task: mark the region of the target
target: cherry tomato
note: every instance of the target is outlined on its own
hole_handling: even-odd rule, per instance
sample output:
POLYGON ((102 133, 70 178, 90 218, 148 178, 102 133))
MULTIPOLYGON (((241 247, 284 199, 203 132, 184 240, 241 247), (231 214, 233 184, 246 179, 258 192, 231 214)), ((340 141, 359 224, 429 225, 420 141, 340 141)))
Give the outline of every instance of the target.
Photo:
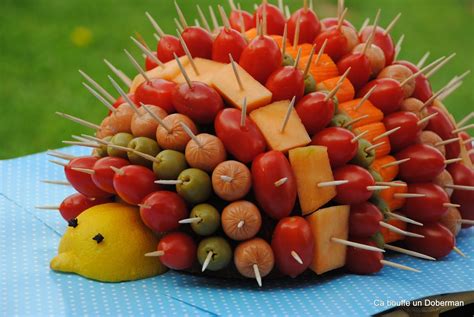
MULTIPOLYGON (((431 106, 428 109, 429 116, 437 112, 437 115, 430 119, 428 124, 426 130, 432 131, 439 135, 443 140, 446 140, 457 137, 457 135, 452 133, 456 128, 446 112, 440 108, 431 106)), ((456 142, 445 145, 446 153, 446 158, 450 159, 459 157, 460 153, 460 146, 459 142, 456 142)))
MULTIPOLYGON (((145 61, 145 70, 148 71, 149 71, 159 66, 157 63, 148 56, 146 56, 145 61)), ((152 53, 156 58, 157 56, 157 52, 152 52, 152 53)))
MULTIPOLYGON (((463 131, 459 133, 459 135, 461 138, 463 142, 466 142, 467 140, 471 140, 471 136, 467 133, 464 131, 463 131)), ((472 149, 473 148, 473 144, 472 141, 467 143, 463 143, 465 144, 466 151, 468 151, 472 149)))
POLYGON ((168 113, 176 112, 172 102, 172 94, 177 86, 177 84, 173 82, 162 79, 156 78, 149 81, 144 82, 138 86, 135 92, 135 99, 138 104, 142 103, 146 105, 154 105, 160 107, 168 113))
POLYGON ((335 181, 336 180, 348 180, 349 182, 336 187, 337 194, 334 200, 341 204, 358 204, 367 201, 372 196, 373 192, 367 189, 368 186, 374 186, 375 182, 371 174, 363 168, 355 165, 348 164, 333 171, 335 181))
POLYGON ((296 181, 293 171, 287 159, 284 154, 278 151, 270 151, 256 157, 253 162, 251 167, 253 188, 257 201, 262 209, 271 217, 275 219, 280 219, 289 215, 293 210, 297 196, 296 181), (286 182, 277 187, 274 183, 284 178, 287 178, 286 182))
POLYGON ((408 182, 427 182, 431 181, 440 173, 445 169, 446 165, 444 162, 444 158, 440 151, 433 147, 422 144, 414 144, 397 153, 395 156, 397 160, 402 160, 408 158, 411 159, 399 165, 399 178, 408 182))
POLYGON ((231 54, 234 60, 238 61, 240 58, 242 52, 247 45, 245 40, 239 32, 233 29, 227 29, 223 28, 215 39, 213 43, 212 52, 212 60, 223 63, 229 63, 230 61, 229 54, 231 54))
POLYGON ((313 92, 303 97, 297 104, 295 108, 301 120, 307 131, 311 136, 328 126, 332 119, 334 115, 335 111, 335 105, 332 99, 326 101, 327 94, 322 92, 313 92))
POLYGON ((110 202, 110 197, 100 198, 96 198, 92 199, 80 193, 75 193, 65 198, 62 202, 59 207, 59 211, 62 217, 67 221, 69 221, 75 218, 84 211, 94 206, 110 202))
POLYGON ((287 217, 280 220, 275 228, 273 235, 271 244, 274 255, 277 268, 284 274, 294 278, 305 271, 312 262, 314 254, 314 239, 310 225, 304 218, 297 216, 292 217, 287 217), (295 253, 299 256, 303 263, 301 264, 291 255, 295 253))
MULTIPOLYGON (((380 271, 383 267, 383 264, 381 262, 383 259, 383 254, 380 252, 375 252, 353 247, 347 247, 346 256, 346 262, 345 267, 352 273, 366 275, 376 273, 380 271)), ((376 243, 372 241, 367 238, 352 238, 351 236, 350 240, 359 243, 375 247, 376 243)))
POLYGON ((404 93, 402 88, 399 82, 393 79, 389 78, 382 78, 373 80, 366 84, 359 92, 357 96, 361 98, 365 95, 375 86, 377 86, 369 98, 373 105, 380 109, 385 115, 392 113, 400 109, 402 102, 404 98, 404 93))
POLYGON ((432 183, 417 183, 413 184, 408 184, 407 191, 409 193, 426 195, 423 197, 417 197, 407 198, 403 209, 404 214, 408 217, 424 223, 437 221, 446 213, 448 208, 444 206, 445 203, 449 203, 449 198, 446 192, 439 186, 432 183))
POLYGON ((232 108, 228 108, 221 111, 216 117, 214 124, 216 134, 223 143, 227 152, 228 152, 232 155, 239 161, 246 164, 251 162, 258 155, 264 152, 266 148, 266 141, 255 123, 247 115, 245 121, 245 126, 241 127, 240 123, 242 114, 240 110, 232 108))
POLYGON ((175 59, 174 54, 180 57, 186 54, 185 53, 178 38, 174 36, 170 35, 164 35, 159 41, 157 47, 157 55, 158 59, 164 63, 175 59))
MULTIPOLYGON (((428 79, 424 74, 421 74, 415 78, 415 89, 412 95, 412 97, 416 98, 424 102, 425 102, 433 96, 431 85, 428 79)), ((419 70, 415 65, 410 62, 406 61, 397 61, 394 63, 403 65, 409 68, 413 73, 417 73, 419 70)))
POLYGON ((265 36, 258 36, 252 40, 242 52, 239 62, 240 66, 243 68, 258 81, 263 84, 267 81, 268 77, 277 69, 281 66, 282 60, 282 55, 280 49, 275 41, 271 37, 265 36))
MULTIPOLYGON (((320 21, 322 26, 323 30, 338 25, 339 19, 338 17, 326 17, 328 18, 324 18, 320 21)), ((342 24, 355 30, 355 28, 348 20, 344 20, 342 24)))
POLYGON ((294 43, 294 38, 298 21, 298 19, 300 24, 300 28, 299 39, 298 44, 307 43, 312 43, 321 30, 321 24, 316 14, 312 10, 301 8, 293 13, 288 21, 288 36, 291 43, 294 43))
POLYGON ((199 57, 207 59, 211 59, 212 55, 213 38, 206 30, 200 27, 195 26, 191 26, 186 28, 181 35, 193 58, 199 57))
POLYGON ((129 161, 119 157, 103 157, 95 162, 93 166, 94 173, 92 176, 92 180, 97 187, 104 191, 112 194, 116 194, 115 190, 113 186, 113 180, 115 173, 110 167, 121 168, 131 163, 129 161))
POLYGON ((341 58, 337 64, 339 73, 344 73, 348 68, 352 68, 351 69, 347 77, 352 84, 353 84, 355 89, 358 90, 368 82, 370 78, 372 71, 371 64, 369 58, 365 54, 357 53, 350 53, 341 58))
MULTIPOLYGON (((112 106, 117 109, 119 106, 127 102, 125 100, 122 96, 119 96, 113 104, 112 106)), ((136 99, 135 94, 129 93, 127 95, 132 102, 137 106, 139 107, 139 104, 136 99)), ((109 116, 111 113, 111 111, 109 111, 109 116)))
POLYGON ((242 16, 244 27, 244 31, 248 31, 250 29, 255 27, 252 14, 244 10, 234 10, 230 13, 229 20, 230 24, 232 28, 239 32, 242 30, 241 27, 241 18, 242 16))
POLYGON ((350 131, 340 127, 329 127, 321 131, 313 136, 311 144, 314 145, 318 145, 327 147, 328 155, 332 169, 334 169, 344 165, 350 161, 356 155, 358 147, 358 142, 352 142, 352 139, 356 136, 350 131))
POLYGON ((215 90, 206 84, 201 82, 192 82, 192 88, 186 83, 180 84, 174 91, 172 97, 173 104, 178 112, 187 116, 195 122, 199 124, 207 124, 212 123, 215 117, 220 110, 224 108, 224 105, 221 97, 215 90))
POLYGON ((305 85, 303 72, 297 68, 292 66, 284 66, 274 71, 267 80, 265 85, 267 89, 272 92, 272 102, 283 100, 291 100, 295 95, 297 102, 304 94, 305 85))
POLYGON ((154 192, 146 196, 141 203, 140 210, 140 216, 146 226, 156 233, 162 233, 174 230, 180 226, 179 221, 189 217, 189 212, 185 202, 179 195, 174 192, 166 191, 157 191, 159 192, 154 192))
POLYGON ((114 188, 121 199, 130 204, 136 205, 140 204, 147 195, 153 192, 160 190, 160 186, 154 183, 155 179, 155 174, 149 169, 145 167, 137 165, 128 165, 123 167, 114 175, 113 182, 114 188))
POLYGON ((267 34, 272 35, 282 35, 284 30, 284 26, 286 22, 286 20, 283 14, 279 9, 279 8, 271 4, 265 3, 259 6, 255 12, 253 18, 254 25, 256 25, 257 20, 263 20, 264 16, 263 12, 265 7, 266 14, 267 34))
POLYGON ((107 192, 102 190, 96 186, 92 179, 92 175, 82 172, 71 169, 74 168, 80 168, 85 169, 92 170, 94 165, 100 158, 93 156, 85 156, 83 157, 78 157, 71 160, 64 168, 65 175, 67 179, 71 184, 75 190, 84 195, 90 198, 98 198, 111 196, 111 194, 107 192))
POLYGON ((158 251, 162 251, 164 254, 160 258, 160 262, 167 267, 171 269, 178 270, 182 270, 190 268, 193 264, 195 262, 197 249, 196 243, 194 241, 190 236, 184 233, 178 232, 174 232, 168 234, 161 238, 157 248, 158 251))
POLYGON ((423 226, 411 225, 407 225, 407 231, 422 235, 426 238, 405 237, 406 246, 411 250, 422 253, 435 258, 440 259, 446 256, 451 252, 455 245, 455 236, 445 227, 438 223, 430 223, 423 226))
MULTIPOLYGON (((377 26, 373 40, 373 44, 377 45, 379 47, 383 50, 385 56, 386 64, 384 65, 390 65, 393 63, 395 54, 395 49, 393 41, 390 34, 384 34, 385 30, 381 27, 377 26)), ((366 42, 370 36, 373 30, 373 26, 366 26, 360 33, 360 42, 366 42)))
POLYGON ((383 216, 380 210, 376 206, 368 202, 364 202, 359 204, 351 205, 350 209, 349 228, 349 235, 355 237, 361 237, 366 238, 370 237, 376 233, 380 231, 380 221, 383 221, 383 216))
POLYGON ((400 127, 401 128, 389 135, 389 138, 392 151, 399 151, 406 147, 415 143, 418 137, 421 132, 420 128, 417 124, 419 120, 416 114, 412 112, 400 111, 391 114, 385 117, 383 122, 387 131, 400 127))
MULTIPOLYGON (((456 204, 462 205, 458 209, 461 213, 463 219, 474 220, 474 196, 471 191, 455 189, 451 197, 451 201, 456 204)), ((454 184, 459 185, 470 186, 474 186, 474 171, 465 165, 461 163, 455 163, 448 165, 447 169, 453 178, 454 184)), ((469 225, 463 224, 463 228, 471 226, 469 225)))
POLYGON ((325 50, 325 54, 329 55, 333 61, 338 61, 341 57, 350 52, 350 49, 348 49, 348 41, 342 31, 335 26, 333 26, 319 33, 319 35, 315 38, 314 43, 316 46, 316 51, 319 51, 326 40, 327 42, 325 50))

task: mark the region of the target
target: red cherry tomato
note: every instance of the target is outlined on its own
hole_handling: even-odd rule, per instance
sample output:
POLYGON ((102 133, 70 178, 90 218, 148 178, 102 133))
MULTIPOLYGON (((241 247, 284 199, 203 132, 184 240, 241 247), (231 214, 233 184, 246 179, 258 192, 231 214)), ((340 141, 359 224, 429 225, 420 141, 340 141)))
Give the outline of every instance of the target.
POLYGON ((414 197, 406 199, 403 211, 406 216, 408 217, 424 223, 437 221, 447 212, 448 208, 444 206, 445 203, 449 203, 449 198, 446 192, 440 187, 432 183, 417 183, 413 184, 408 184, 407 191, 409 193, 426 195, 423 197, 414 197))
MULTIPOLYGON (((322 26, 323 30, 338 25, 339 19, 336 17, 329 17, 325 18, 320 21, 322 26)), ((344 20, 342 24, 355 30, 355 28, 348 20, 344 20)))
POLYGON ((378 108, 386 115, 394 112, 399 110, 404 99, 404 93, 402 88, 399 82, 393 79, 389 78, 379 78, 371 81, 364 86, 359 92, 357 96, 361 98, 365 95, 375 86, 377 86, 369 98, 372 104, 378 108))
POLYGON ((352 83, 356 90, 360 89, 363 86, 369 81, 372 71, 371 64, 369 58, 365 54, 357 53, 350 53, 341 58, 337 64, 339 73, 343 74, 350 66, 351 69, 347 77, 351 83, 352 83))
MULTIPOLYGON (((381 262, 383 259, 383 254, 380 252, 375 252, 353 247, 347 247, 346 256, 346 262, 345 266, 351 273, 365 275, 376 273, 380 271, 383 267, 383 264, 381 262)), ((350 240, 359 243, 371 246, 376 246, 375 242, 372 241, 367 238, 352 238, 351 236, 350 240)))
POLYGON ((160 107, 168 113, 176 112, 172 102, 172 94, 177 86, 177 84, 173 82, 162 79, 156 78, 151 80, 148 82, 146 81, 138 86, 135 92, 135 99, 138 104, 142 103, 148 105, 154 105, 160 107))
POLYGON ((383 221, 383 216, 379 209, 374 205, 368 202, 364 202, 359 204, 351 205, 350 209, 349 228, 349 235, 355 237, 361 237, 366 238, 370 237, 376 233, 380 231, 380 221, 383 221))
POLYGON ((90 156, 85 156, 72 159, 67 165, 64 169, 67 180, 69 181, 75 190, 84 195, 90 198, 98 198, 111 196, 111 194, 102 190, 96 186, 92 179, 91 175, 86 173, 74 170, 71 168, 79 168, 92 170, 94 165, 99 159, 98 157, 90 156))
MULTIPOLYGON (((146 56, 145 61, 145 67, 146 71, 149 71, 159 66, 158 65, 158 64, 154 61, 148 56, 146 56)), ((157 52, 152 52, 154 56, 158 58, 157 52)))
POLYGON ((75 193, 65 198, 62 202, 59 207, 59 211, 62 217, 67 221, 71 220, 75 218, 84 211, 94 206, 110 202, 110 197, 102 198, 98 198, 92 199, 79 193, 75 193))
MULTIPOLYGON (((121 96, 119 96, 113 104, 112 106, 115 108, 117 108, 124 103, 126 103, 125 99, 121 96)), ((130 93, 126 95, 128 96, 128 98, 137 106, 139 107, 140 106, 136 99, 135 94, 130 93)), ((109 116, 111 113, 111 111, 109 111, 109 116)))
POLYGON ((140 210, 140 215, 142 220, 146 226, 156 233, 162 233, 174 230, 180 226, 179 221, 188 217, 189 213, 185 202, 179 195, 174 192, 166 191, 160 191, 149 194, 145 197, 141 203, 140 210))
POLYGON ((115 173, 113 180, 113 184, 116 192, 124 201, 130 204, 136 205, 140 204, 147 195, 153 192, 160 190, 160 186, 154 183, 155 179, 155 174, 149 169, 145 167, 136 165, 128 165, 121 168, 119 172, 115 173))
POLYGON ((427 182, 431 181, 445 169, 446 165, 444 162, 444 158, 440 151, 435 148, 434 147, 422 144, 414 144, 397 153, 395 156, 397 160, 402 160, 408 158, 411 159, 399 165, 399 178, 408 182, 427 182))
POLYGON ((174 36, 170 35, 166 35, 162 37, 158 43, 157 48, 157 55, 158 59, 164 63, 175 59, 173 54, 175 54, 179 57, 185 55, 185 53, 178 38, 174 36))
POLYGON ((473 148, 473 144, 471 138, 471 136, 467 133, 464 131, 463 131, 459 133, 460 138, 461 136, 462 141, 468 143, 464 143, 465 145, 466 151, 468 151, 472 149, 473 148), (468 141, 466 140, 471 140, 470 142, 467 142, 468 141))
MULTIPOLYGON (((395 54, 395 49, 393 41, 390 34, 384 34, 385 30, 378 26, 377 27, 373 41, 373 45, 374 44, 382 49, 384 53, 385 57, 386 65, 391 65, 393 62, 395 54)), ((373 26, 366 26, 360 33, 360 42, 366 42, 370 36, 373 30, 373 26)))
MULTIPOLYGON (((474 196, 471 191, 455 189, 451 197, 451 201, 456 204, 462 205, 458 209, 461 213, 463 219, 474 220, 474 196)), ((461 163, 454 163, 447 166, 447 168, 453 179, 454 184, 459 185, 470 186, 474 187, 474 171, 465 165, 461 163)), ((463 228, 471 226, 469 225, 463 224, 463 228)))
POLYGON ((234 10, 230 13, 229 20, 230 24, 233 29, 239 32, 242 30, 241 27, 241 18, 242 16, 244 27, 244 31, 246 31, 250 29, 255 27, 252 14, 244 10, 234 10))
POLYGON ((213 38, 209 32, 204 29, 196 26, 192 26, 187 28, 183 31, 181 35, 193 58, 194 57, 198 57, 207 59, 211 59, 212 55, 213 38))
POLYGON ((284 30, 284 26, 286 22, 286 20, 283 14, 279 9, 279 8, 271 4, 266 3, 260 5, 255 12, 253 17, 254 25, 256 25, 256 21, 261 19, 262 21, 264 18, 263 12, 265 7, 266 14, 267 34, 272 35, 282 35, 284 30))
POLYGON ((400 128, 389 136, 390 143, 392 151, 399 151, 406 147, 415 143, 421 131, 418 125, 418 117, 415 113, 406 111, 399 111, 391 114, 385 117, 383 122, 387 131, 400 127, 400 128))
POLYGON ((215 39, 213 43, 212 52, 212 60, 223 63, 229 63, 230 61, 229 54, 231 54, 234 60, 239 61, 242 52, 247 45, 245 40, 239 32, 233 29, 227 29, 223 28, 215 39))
POLYGON ((304 94, 305 85, 304 80, 304 76, 302 71, 292 66, 284 66, 274 71, 267 80, 265 85, 272 93, 272 102, 283 100, 291 100, 295 95, 297 102, 304 94))
POLYGON ((411 250, 422 253, 435 258, 440 259, 446 256, 451 252, 455 245, 455 236, 445 227, 438 223, 430 223, 423 226, 412 225, 408 224, 407 231, 422 235, 426 238, 405 237, 406 246, 411 250))
POLYGON ((311 144, 323 146, 327 147, 328 154, 331 166, 334 169, 344 165, 350 161, 356 155, 358 148, 358 142, 352 142, 352 139, 356 136, 350 131, 340 127, 331 127, 324 129, 315 135, 313 136, 311 144))
POLYGON ((363 168, 355 165, 348 164, 333 171, 335 181, 336 180, 348 180, 349 182, 336 187, 337 194, 334 200, 341 204, 358 204, 367 201, 372 196, 373 192, 367 189, 368 186, 374 186, 375 182, 371 174, 363 168))
POLYGON ((190 236, 184 233, 178 232, 174 232, 168 234, 161 238, 156 250, 164 252, 164 253, 160 258, 160 262, 167 267, 171 269, 178 270, 182 270, 187 269, 191 267, 195 261, 196 257, 197 248, 196 244, 190 236))
POLYGON ((186 83, 180 84, 174 91, 172 97, 173 104, 178 112, 187 116, 192 119, 195 123, 202 124, 208 124, 213 122, 215 117, 224 106, 222 99, 218 93, 212 88, 206 84, 201 82, 192 82, 192 88, 186 83))
MULTIPOLYGON (((424 74, 421 74, 415 78, 415 89, 412 95, 412 97, 413 97, 422 101, 423 102, 425 102, 433 96, 431 85, 428 79, 424 74)), ((406 61, 396 61, 395 64, 400 64, 405 66, 409 68, 413 73, 417 73, 419 70, 415 65, 410 62, 406 61)))
POLYGON ((266 148, 266 141, 255 123, 247 115, 245 122, 245 126, 241 127, 240 123, 241 119, 241 111, 233 108, 228 108, 221 111, 216 117, 214 124, 216 134, 223 143, 227 152, 228 152, 232 155, 239 161, 246 164, 251 162, 258 155, 264 152, 266 148))
POLYGON ((325 54, 328 54, 332 60, 337 61, 343 56, 349 52, 347 39, 341 30, 338 29, 337 26, 333 26, 319 33, 319 34, 314 41, 314 43, 316 46, 316 51, 319 51, 326 40, 327 40, 327 44, 325 50, 325 54))
POLYGON ((239 62, 240 66, 243 68, 258 81, 264 85, 270 75, 281 66, 282 60, 282 55, 280 49, 275 41, 271 37, 265 36, 258 36, 252 40, 242 52, 239 62))
MULTIPOLYGON (((432 107, 428 107, 428 114, 431 115, 437 112, 437 115, 430 119, 426 129, 434 132, 440 136, 444 140, 446 140, 457 137, 457 135, 452 133, 456 128, 446 112, 439 108, 431 106, 432 107)), ((450 159, 459 157, 460 153, 460 146, 459 142, 456 142, 445 145, 446 153, 446 158, 450 159)))
POLYGON ((295 108, 301 120, 307 131, 311 136, 328 126, 331 120, 334 115, 335 109, 334 101, 332 99, 325 101, 327 93, 317 92, 313 92, 303 97, 298 103, 295 108))
POLYGON ((307 43, 312 43, 321 30, 321 24, 316 14, 312 10, 301 8, 293 13, 288 21, 288 36, 291 43, 294 43, 294 38, 298 21, 298 19, 300 24, 300 28, 299 39, 298 44, 307 43))
POLYGON ((104 157, 95 162, 93 166, 94 173, 92 176, 92 180, 97 187, 104 191, 112 194, 116 194, 115 190, 113 186, 113 180, 115 173, 111 168, 111 166, 119 169, 125 166, 131 164, 127 160, 117 157, 104 157))
POLYGON ((275 219, 280 219, 289 215, 293 210, 295 203, 297 194, 295 177, 292 169, 287 159, 284 154, 278 151, 270 151, 256 157, 253 162, 251 167, 253 188, 257 201, 262 209, 271 217, 275 219), (288 178, 285 183, 277 187, 274 183, 284 178, 288 178))
POLYGON ((305 271, 312 262, 314 253, 314 240, 310 225, 304 218, 296 216, 281 219, 278 223, 274 231, 271 244, 275 257, 276 266, 283 274, 288 275, 294 278, 305 271), (294 252, 299 256, 303 263, 302 265, 292 256, 292 252, 294 252))

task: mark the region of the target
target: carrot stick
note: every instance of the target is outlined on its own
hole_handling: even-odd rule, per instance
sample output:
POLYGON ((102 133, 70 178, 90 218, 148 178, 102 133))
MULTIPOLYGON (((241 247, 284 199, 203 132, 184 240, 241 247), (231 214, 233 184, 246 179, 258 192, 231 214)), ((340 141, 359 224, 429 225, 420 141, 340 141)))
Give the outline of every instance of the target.
POLYGON ((388 155, 375 159, 371 166, 371 168, 379 174, 382 178, 384 182, 389 182, 393 181, 398 174, 399 170, 399 166, 397 165, 382 168, 383 165, 393 162, 397 160, 392 156, 388 155))
MULTIPOLYGON (((355 91, 353 86, 347 78, 343 81, 343 83, 339 90, 336 94, 336 96, 338 99, 339 103, 345 102, 353 99, 355 94, 355 91)), ((333 78, 327 79, 321 82, 317 85, 317 90, 325 90, 330 91, 335 88, 336 85, 341 76, 338 76, 333 78)))
POLYGON ((339 104, 339 111, 345 114, 351 118, 351 119, 355 119, 363 116, 368 115, 368 117, 357 122, 352 125, 351 124, 352 128, 356 128, 365 125, 382 121, 384 116, 382 111, 377 108, 368 100, 366 101, 356 110, 356 108, 359 104, 362 98, 347 101, 339 104))
POLYGON ((380 122, 376 122, 378 123, 374 123, 366 125, 353 129, 356 134, 364 133, 362 132, 368 131, 364 138, 373 144, 385 142, 382 146, 376 148, 375 153, 377 158, 385 156, 389 154, 391 150, 389 138, 385 137, 375 140, 377 141, 372 140, 386 131, 384 124, 380 122))

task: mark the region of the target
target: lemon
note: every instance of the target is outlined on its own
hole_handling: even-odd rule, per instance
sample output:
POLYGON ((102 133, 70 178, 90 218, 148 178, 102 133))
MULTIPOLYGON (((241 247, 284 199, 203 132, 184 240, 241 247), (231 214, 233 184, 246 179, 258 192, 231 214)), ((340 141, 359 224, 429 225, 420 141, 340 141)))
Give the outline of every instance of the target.
POLYGON ((127 205, 115 203, 110 203, 92 207, 80 214, 77 218, 77 226, 68 228, 61 240, 57 256, 51 260, 50 267, 55 271, 75 273, 91 279, 106 282, 114 282, 134 280, 150 277, 164 273, 166 270, 157 257, 145 257, 144 254, 156 250, 158 239, 142 222, 137 208, 127 205))

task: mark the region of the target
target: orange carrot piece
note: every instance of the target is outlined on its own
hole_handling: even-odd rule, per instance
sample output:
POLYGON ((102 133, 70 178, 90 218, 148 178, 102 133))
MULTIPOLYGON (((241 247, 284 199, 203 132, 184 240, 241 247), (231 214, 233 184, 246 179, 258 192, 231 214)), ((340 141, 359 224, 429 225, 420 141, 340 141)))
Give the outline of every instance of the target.
POLYGON ((397 193, 405 193, 407 192, 407 188, 406 186, 402 187, 396 186, 398 187, 391 187, 387 189, 381 190, 379 193, 380 198, 384 200, 391 211, 399 209, 403 207, 405 203, 405 198, 395 197, 394 195, 397 193))
POLYGON ((390 182, 394 180, 398 174, 399 170, 399 166, 397 165, 382 168, 383 165, 397 161, 396 160, 393 156, 387 155, 385 156, 381 157, 374 160, 371 166, 371 168, 379 174, 382 178, 384 182, 390 182))
MULTIPOLYGON (((404 236, 389 230, 385 227, 381 227, 380 231, 384 239, 385 244, 386 243, 392 243, 404 239, 404 236)), ((386 222, 400 229, 405 230, 406 230, 406 223, 400 220, 391 218, 386 222)))
POLYGON ((309 56, 311 52, 312 48, 313 45, 308 43, 304 43, 297 46, 296 48, 287 41, 288 44, 286 49, 286 53, 294 58, 296 58, 297 55, 300 48, 301 48, 301 57, 309 56))
MULTIPOLYGON (((317 64, 315 63, 319 56, 315 54, 312 61, 309 72, 313 77, 317 83, 323 82, 325 80, 333 78, 338 76, 339 72, 337 66, 333 61, 327 54, 323 54, 317 64)), ((301 57, 299 66, 302 70, 306 67, 309 57, 309 55, 301 57)))
POLYGON ((364 138, 374 145, 378 143, 385 142, 382 146, 377 147, 375 150, 375 157, 378 158, 388 155, 391 151, 390 142, 388 137, 384 137, 375 141, 374 142, 374 138, 386 132, 386 129, 383 123, 379 122, 366 125, 353 129, 356 134, 364 133, 362 132, 368 131, 364 138))
POLYGON ((257 36, 257 32, 256 28, 252 28, 248 30, 245 33, 248 40, 250 41, 256 37, 257 36))
MULTIPOLYGON (((353 99, 355 94, 355 91, 353 86, 347 78, 343 81, 342 85, 336 94, 336 96, 338 99, 339 103, 345 102, 353 99)), ((336 76, 338 77, 331 78, 323 81, 317 85, 317 89, 320 90, 324 90, 331 91, 337 84, 341 76, 336 76)))
POLYGON ((376 108, 369 100, 365 101, 356 111, 355 107, 357 107, 362 98, 347 101, 339 104, 339 111, 347 115, 352 119, 358 118, 362 116, 368 115, 368 117, 357 122, 351 125, 353 129, 365 125, 382 121, 384 117, 383 112, 376 108))
POLYGON ((280 48, 281 50, 283 39, 283 37, 279 35, 271 35, 272 39, 273 38, 280 48))

